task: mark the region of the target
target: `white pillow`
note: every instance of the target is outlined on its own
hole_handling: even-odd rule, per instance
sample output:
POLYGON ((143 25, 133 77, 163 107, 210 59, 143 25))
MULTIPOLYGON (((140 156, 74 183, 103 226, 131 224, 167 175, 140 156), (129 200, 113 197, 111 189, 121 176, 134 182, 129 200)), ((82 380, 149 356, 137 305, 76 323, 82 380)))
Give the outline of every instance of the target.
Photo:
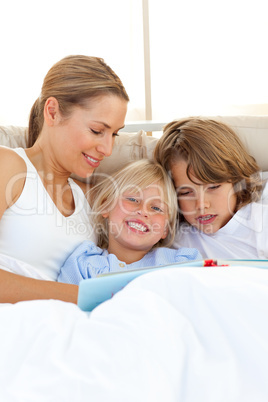
MULTIPOLYGON (((239 136, 244 143, 248 151, 256 160, 260 167, 264 171, 268 171, 268 159, 267 155, 268 147, 268 116, 211 116, 209 117, 223 122, 230 125, 239 136)), ((95 173, 110 173, 120 168, 129 162, 142 158, 151 157, 157 140, 155 137, 149 136, 142 130, 135 133, 120 132, 118 137, 116 137, 114 148, 111 156, 103 160, 100 166, 95 173)), ((23 127, 7 126, 0 126, 0 145, 4 145, 10 147, 26 147, 27 137, 27 128, 23 127)))
POLYGON ((6 126, 0 126, 0 145, 6 146, 12 148, 20 147, 25 148, 26 146, 28 133, 28 129, 26 127, 6 126))
POLYGON ((112 173, 126 165, 127 163, 144 158, 151 158, 158 138, 151 136, 147 136, 143 130, 141 130, 136 133, 132 133, 120 132, 118 137, 115 138, 115 143, 113 149, 112 156, 104 158, 99 167, 95 171, 96 174, 108 173, 112 173))
POLYGON ((231 127, 238 135, 244 144, 247 150, 255 159, 260 167, 264 171, 268 171, 268 159, 267 155, 268 147, 268 116, 216 116, 212 117, 212 118, 223 122, 231 127))
MULTIPOLYGON (((121 168, 129 162, 143 158, 152 157, 154 147, 157 141, 157 138, 151 136, 147 136, 144 131, 140 130, 139 132, 135 133, 120 132, 118 137, 115 138, 115 143, 111 157, 104 158, 99 167, 95 170, 95 174, 100 174, 111 173, 121 168)), ((3 145, 12 148, 20 147, 25 148, 27 143, 27 139, 28 131, 26 127, 4 126, 0 126, 0 145, 3 145)), ((83 181, 85 181, 74 174, 73 177, 83 181)))

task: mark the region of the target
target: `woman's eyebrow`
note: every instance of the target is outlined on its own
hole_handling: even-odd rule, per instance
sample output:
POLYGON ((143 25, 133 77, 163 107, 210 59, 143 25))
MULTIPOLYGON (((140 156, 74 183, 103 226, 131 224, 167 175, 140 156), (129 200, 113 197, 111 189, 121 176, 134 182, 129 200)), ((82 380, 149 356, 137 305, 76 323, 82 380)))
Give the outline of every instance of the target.
MULTIPOLYGON (((111 129, 111 128, 107 123, 100 121, 93 121, 96 123, 101 124, 106 127, 106 128, 111 129)), ((123 126, 118 129, 119 130, 123 129, 125 126, 124 124, 123 126)))

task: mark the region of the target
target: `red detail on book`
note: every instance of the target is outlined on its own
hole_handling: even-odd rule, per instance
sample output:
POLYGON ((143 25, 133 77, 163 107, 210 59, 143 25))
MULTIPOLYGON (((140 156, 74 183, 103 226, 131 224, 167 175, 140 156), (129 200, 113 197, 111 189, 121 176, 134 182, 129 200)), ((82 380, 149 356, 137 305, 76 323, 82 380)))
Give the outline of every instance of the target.
POLYGON ((208 260, 204 260, 204 267, 211 267, 215 266, 213 267, 220 266, 229 266, 226 264, 222 265, 218 265, 217 260, 209 259, 208 260))

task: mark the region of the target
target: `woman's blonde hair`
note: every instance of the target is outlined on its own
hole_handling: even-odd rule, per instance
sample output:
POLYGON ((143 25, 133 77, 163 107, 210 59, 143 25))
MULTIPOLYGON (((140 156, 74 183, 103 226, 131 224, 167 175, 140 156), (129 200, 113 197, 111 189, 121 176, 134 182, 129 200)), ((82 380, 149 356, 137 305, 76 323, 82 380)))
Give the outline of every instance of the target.
POLYGON ((168 234, 166 238, 159 241, 154 247, 159 246, 170 246, 174 239, 177 220, 177 196, 171 179, 168 174, 161 165, 147 159, 143 159, 127 164, 124 168, 105 178, 90 190, 89 197, 92 209, 92 218, 94 230, 98 239, 97 243, 100 248, 108 248, 108 229, 107 220, 101 215, 112 209, 120 196, 126 191, 134 189, 138 191, 145 189, 146 187, 155 183, 160 184, 164 200, 168 207, 168 234))
POLYGON ((31 110, 29 120, 29 128, 28 147, 32 146, 36 140, 42 128, 44 120, 43 115, 44 106, 46 101, 50 97, 55 97, 59 104, 60 111, 63 117, 68 117, 73 107, 76 106, 84 107, 88 100, 106 94, 116 95, 124 100, 129 101, 128 95, 120 79, 108 65, 100 58, 81 55, 72 55, 64 58, 52 66, 48 72, 44 80, 40 96, 35 102, 31 110))
POLYGON ((247 151, 239 138, 233 130, 227 125, 223 123, 212 119, 192 117, 180 120, 176 120, 166 125, 163 131, 163 135, 158 142, 154 152, 154 158, 159 163, 169 172, 173 164, 181 160, 187 161, 187 175, 193 182, 193 176, 203 183, 219 183, 228 182, 232 183, 236 193, 237 199, 236 210, 251 202, 259 200, 262 190, 262 185, 259 171, 261 171, 255 160, 247 151))

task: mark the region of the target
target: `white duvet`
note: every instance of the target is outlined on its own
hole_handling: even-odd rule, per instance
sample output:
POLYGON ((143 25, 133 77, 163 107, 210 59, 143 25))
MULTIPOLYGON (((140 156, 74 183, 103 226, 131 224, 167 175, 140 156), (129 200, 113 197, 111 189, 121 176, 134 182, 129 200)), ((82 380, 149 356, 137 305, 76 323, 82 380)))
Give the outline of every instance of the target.
POLYGON ((70 402, 88 401, 93 402, 176 402, 268 402, 268 270, 244 267, 220 267, 216 268, 183 268, 158 270, 137 278, 110 300, 97 307, 91 314, 82 311, 75 305, 58 301, 33 301, 0 306, 0 402, 7 402, 70 402))

